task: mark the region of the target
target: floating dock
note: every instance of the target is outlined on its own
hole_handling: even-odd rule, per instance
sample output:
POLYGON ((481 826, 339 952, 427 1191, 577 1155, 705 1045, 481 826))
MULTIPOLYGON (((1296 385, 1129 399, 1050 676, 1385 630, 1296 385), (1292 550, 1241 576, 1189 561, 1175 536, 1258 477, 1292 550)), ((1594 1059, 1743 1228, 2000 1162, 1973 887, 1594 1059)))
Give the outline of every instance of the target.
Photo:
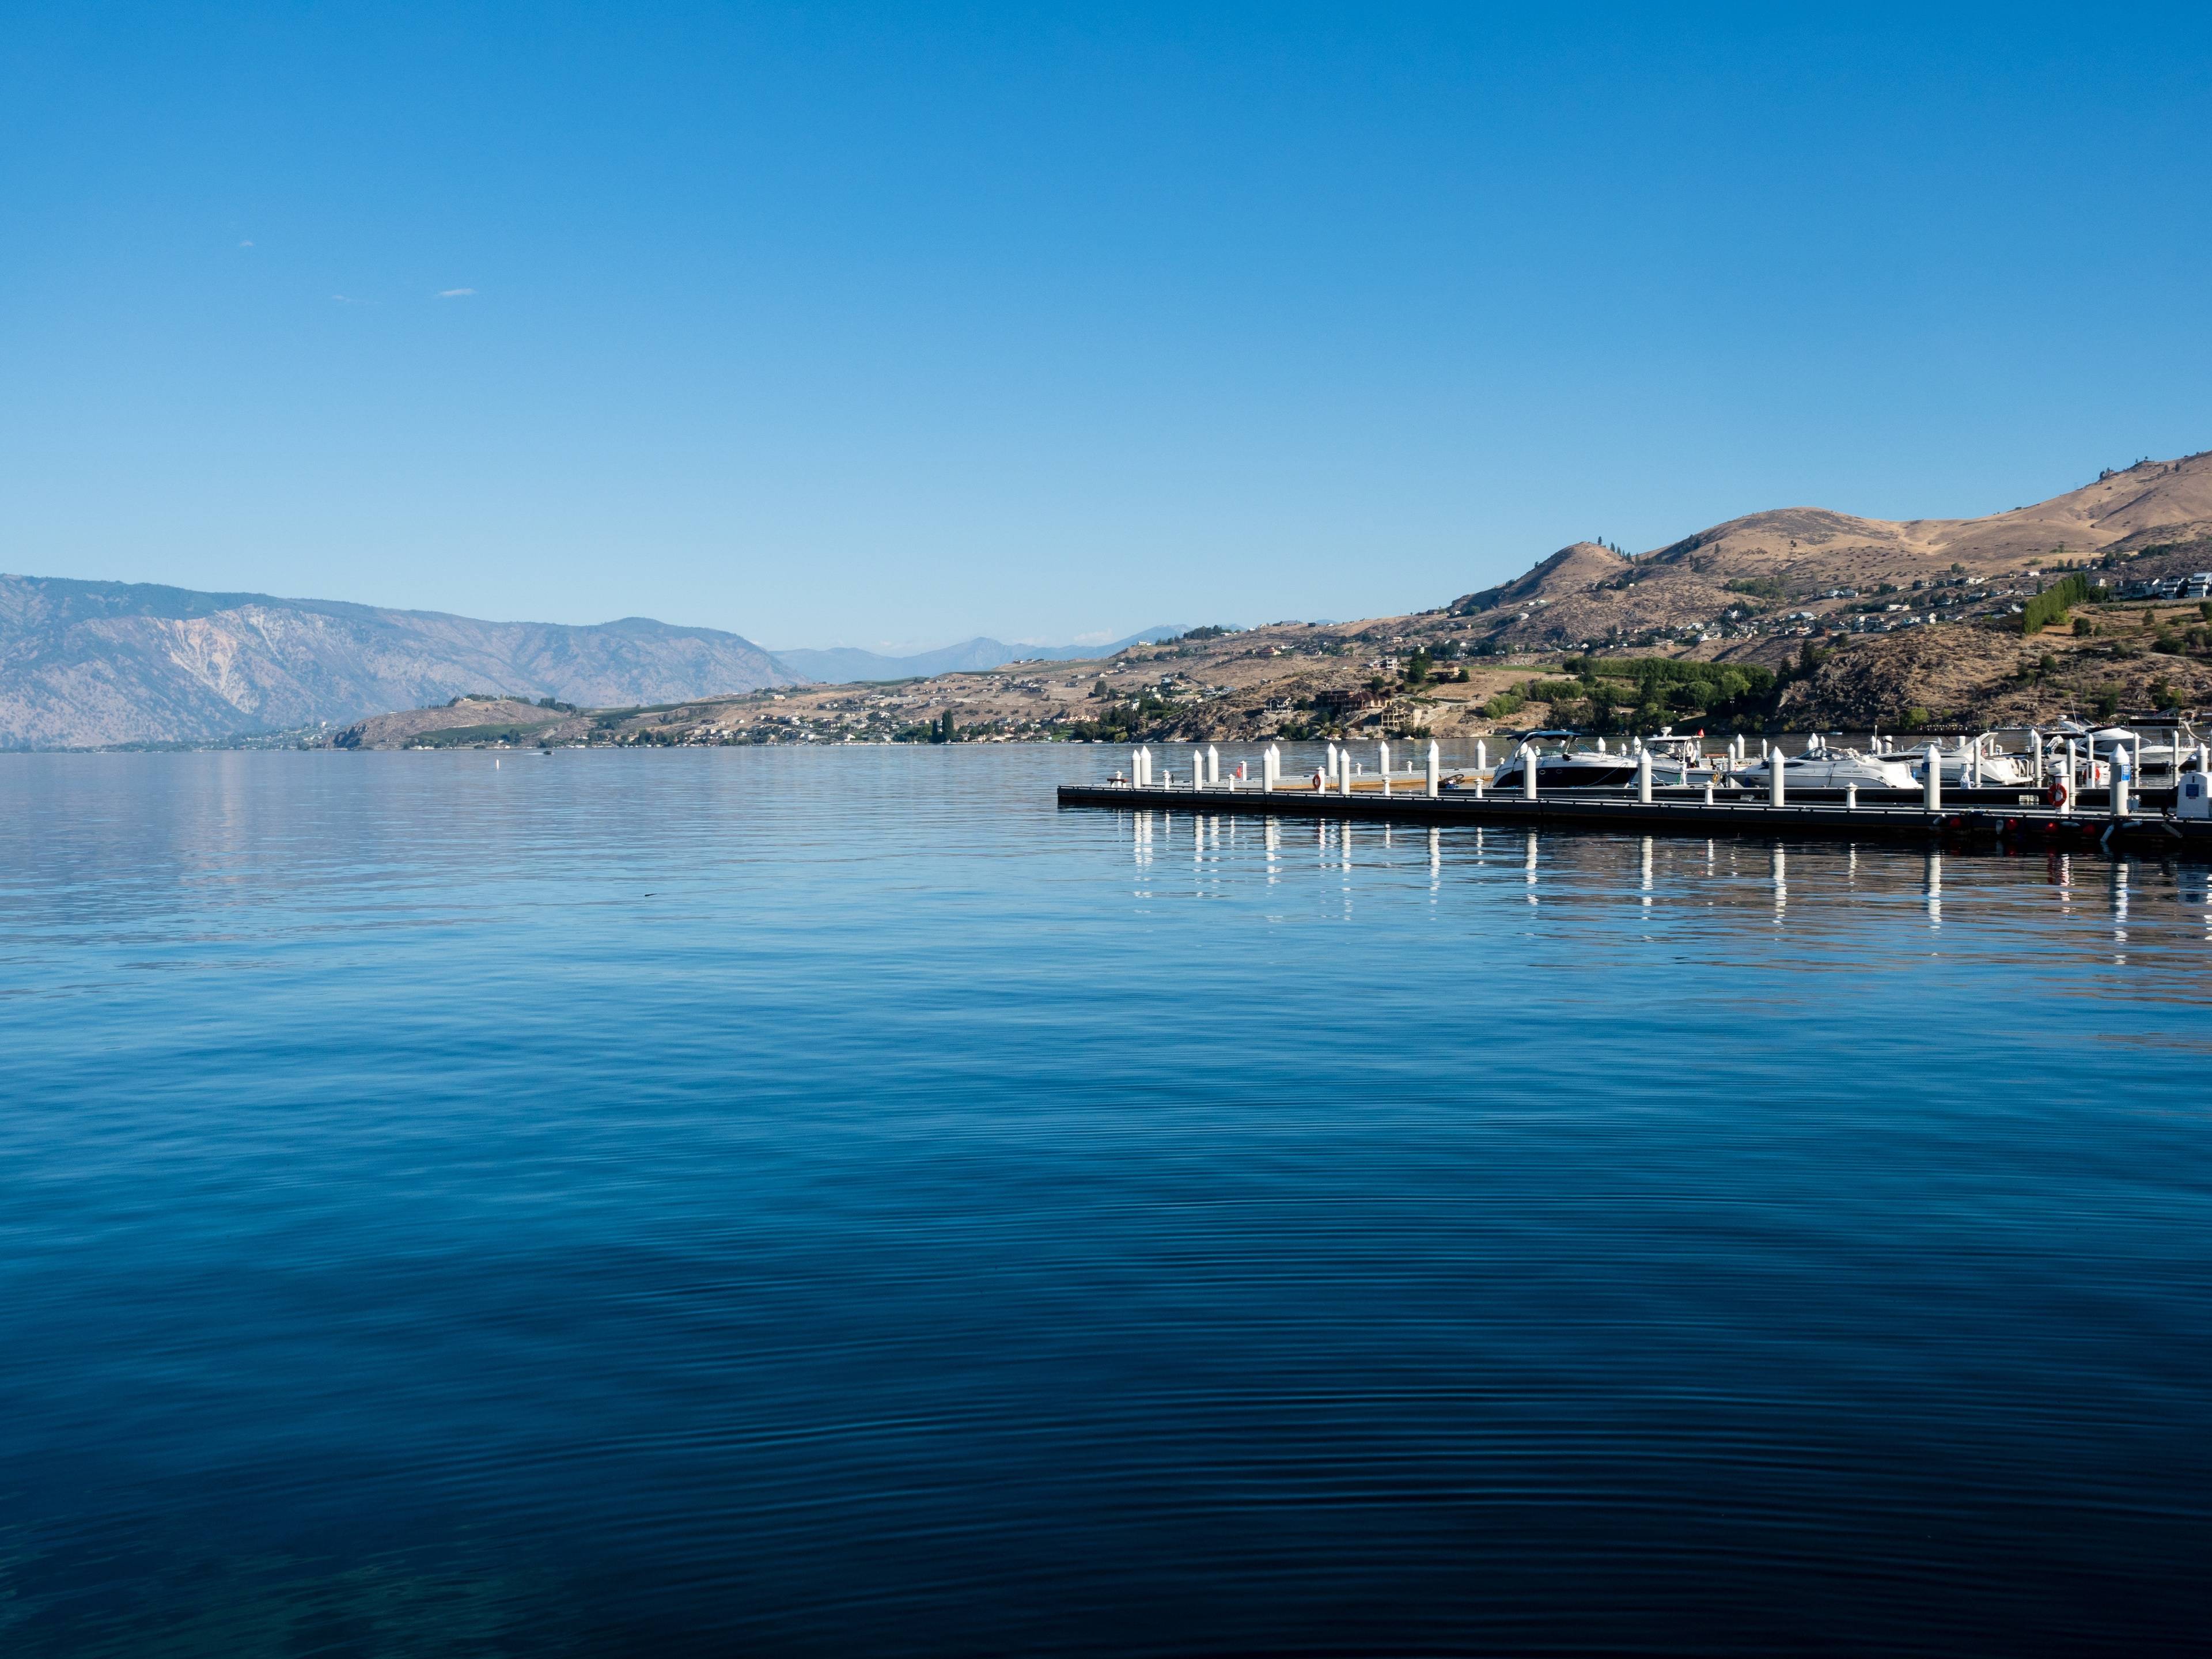
POLYGON ((1777 805, 1747 791, 1737 799, 1639 799, 1607 793, 1565 792, 1537 798, 1452 791, 1431 796, 1416 781, 1387 796, 1376 788, 1345 793, 1297 787, 1263 790, 1255 785, 1169 787, 1121 785, 1060 785, 1060 807, 1304 818, 1355 819, 1435 825, 1588 830, 1626 834, 1833 841, 2035 842, 2212 862, 2212 821, 2178 817, 2148 809, 2118 817, 2093 806, 2070 814, 2019 802, 2014 792, 1982 790, 1932 811, 1917 804, 1809 801, 1777 805))

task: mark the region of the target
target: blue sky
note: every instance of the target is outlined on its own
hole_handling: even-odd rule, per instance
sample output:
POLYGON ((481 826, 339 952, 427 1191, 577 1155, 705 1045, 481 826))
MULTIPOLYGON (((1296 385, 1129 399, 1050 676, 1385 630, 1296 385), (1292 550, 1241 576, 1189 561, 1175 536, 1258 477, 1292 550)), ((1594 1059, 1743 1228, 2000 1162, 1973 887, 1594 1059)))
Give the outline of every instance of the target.
POLYGON ((980 632, 1042 641, 1182 621, 1370 615, 1444 602, 1584 536, 1646 549, 1741 511, 1805 502, 1887 516, 1974 514, 2049 495, 2136 457, 2212 447, 2207 248, 2212 207, 2212 32, 2201 9, 2099 19, 2077 12, 1309 6, 14 6, 0 39, 0 568, 576 622, 635 614, 732 628, 773 645, 936 643, 980 632))

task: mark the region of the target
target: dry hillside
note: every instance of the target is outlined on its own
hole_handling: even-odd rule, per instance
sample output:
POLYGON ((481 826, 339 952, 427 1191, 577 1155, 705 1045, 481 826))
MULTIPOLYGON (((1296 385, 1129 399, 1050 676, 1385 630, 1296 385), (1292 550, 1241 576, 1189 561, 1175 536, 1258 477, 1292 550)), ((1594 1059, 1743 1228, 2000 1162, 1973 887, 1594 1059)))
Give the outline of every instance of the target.
POLYGON ((1626 557, 1586 542, 1562 550, 1515 581, 1462 597, 1449 608, 1507 649, 1738 638, 1756 631, 1759 618, 1804 610, 1823 623, 1888 614, 1869 603, 1887 586, 1901 611, 1912 593, 1955 580, 1960 586, 2033 588, 2038 573, 2067 563, 2199 540, 2212 534, 2212 452, 2174 460, 2143 462, 2039 504, 1973 520, 1883 520, 1806 507, 1761 512, 1729 520, 1638 556, 1626 557))

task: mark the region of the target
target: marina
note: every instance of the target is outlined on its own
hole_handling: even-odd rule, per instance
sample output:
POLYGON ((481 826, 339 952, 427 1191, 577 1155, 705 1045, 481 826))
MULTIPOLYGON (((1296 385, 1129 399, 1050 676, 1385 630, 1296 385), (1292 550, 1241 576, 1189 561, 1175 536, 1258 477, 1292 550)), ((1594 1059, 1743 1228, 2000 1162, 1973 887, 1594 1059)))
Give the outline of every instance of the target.
POLYGON ((1418 767, 1395 767, 1389 743, 1372 744, 1373 771, 1351 745, 1329 744, 1312 774, 1286 778, 1279 744, 1224 767, 1218 746, 1189 747, 1181 771, 1143 745, 1131 751, 1127 769, 1099 784, 1060 784, 1056 797, 1061 808, 1109 808, 1649 834, 2063 845, 2212 860, 2212 774, 2204 744, 2185 726, 2156 733, 2073 727, 2030 730, 2014 745, 1995 732, 1899 751, 1875 739, 1869 750, 1832 747, 1816 736, 1797 756, 1763 741, 1757 757, 1741 736, 1710 754, 1698 739, 1665 736, 1615 749, 1576 746, 1572 732, 1525 732, 1494 768, 1480 744, 1475 767, 1446 770, 1434 741, 1417 751, 1418 767))

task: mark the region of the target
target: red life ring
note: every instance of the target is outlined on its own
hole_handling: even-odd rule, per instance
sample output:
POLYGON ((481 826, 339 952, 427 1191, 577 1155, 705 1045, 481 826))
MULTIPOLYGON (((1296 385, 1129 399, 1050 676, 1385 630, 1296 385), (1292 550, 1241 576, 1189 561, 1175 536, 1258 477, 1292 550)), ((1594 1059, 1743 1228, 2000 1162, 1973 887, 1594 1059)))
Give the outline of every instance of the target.
POLYGON ((2047 805, 2054 808, 2062 808, 2067 804, 2068 792, 2066 784, 2063 780, 2053 778, 2045 787, 2045 800, 2047 805))

